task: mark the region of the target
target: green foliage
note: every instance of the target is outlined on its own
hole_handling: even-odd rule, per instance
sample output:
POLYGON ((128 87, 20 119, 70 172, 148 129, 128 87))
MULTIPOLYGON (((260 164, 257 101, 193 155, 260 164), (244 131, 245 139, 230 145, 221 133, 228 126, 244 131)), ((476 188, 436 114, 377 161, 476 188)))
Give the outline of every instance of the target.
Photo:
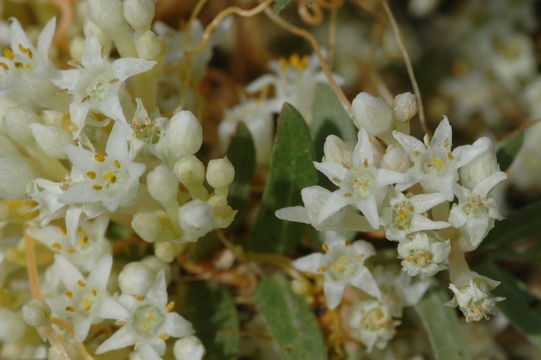
POLYGON ((521 148, 524 140, 524 131, 521 131, 506 141, 502 146, 497 153, 497 159, 499 164, 502 171, 505 171, 509 168, 517 154, 521 148))
POLYGON ((237 311, 235 305, 234 300, 228 289, 212 283, 204 282, 196 282, 189 285, 186 297, 187 319, 191 321, 195 329, 197 335, 204 344, 206 351, 205 359, 212 360, 230 360, 237 359, 240 349, 239 322, 237 311))
POLYGON ((524 333, 533 344, 541 347, 541 300, 530 292, 525 284, 510 273, 490 262, 486 262, 478 266, 476 270, 483 275, 501 281, 501 284, 492 291, 493 296, 505 297, 505 300, 497 303, 498 308, 518 329, 524 333))
POLYGON ((278 119, 278 126, 271 164, 267 182, 257 219, 254 226, 249 245, 249 249, 255 252, 291 254, 297 246, 305 230, 305 225, 297 223, 279 220, 275 215, 275 211, 280 208, 302 204, 301 193, 302 188, 316 184, 317 176, 313 165, 314 157, 313 147, 308 127, 305 121, 296 109, 286 102, 278 119))
POLYGON ((464 334, 456 314, 455 310, 444 305, 449 299, 445 291, 438 285, 434 284, 425 294, 415 307, 426 329, 436 360, 459 360, 472 359, 464 334))
POLYGON ((536 235, 541 234, 541 222, 539 219, 541 212, 541 200, 515 211, 508 215, 508 217, 501 221, 497 222, 495 226, 485 239, 481 245, 483 248, 494 247, 501 245, 509 244, 513 241, 536 235))
POLYGON ((255 293, 256 303, 262 314, 274 338, 279 346, 283 360, 322 360, 327 359, 327 352, 319 326, 315 317, 305 300, 292 292, 289 282, 285 278, 267 277, 260 281, 255 293))
POLYGON ((250 133, 247 127, 240 122, 237 133, 231 142, 226 155, 233 165, 235 169, 235 179, 229 191, 229 203, 232 208, 238 211, 235 221, 237 225, 241 219, 249 197, 251 189, 251 185, 256 171, 256 162, 255 147, 250 133))

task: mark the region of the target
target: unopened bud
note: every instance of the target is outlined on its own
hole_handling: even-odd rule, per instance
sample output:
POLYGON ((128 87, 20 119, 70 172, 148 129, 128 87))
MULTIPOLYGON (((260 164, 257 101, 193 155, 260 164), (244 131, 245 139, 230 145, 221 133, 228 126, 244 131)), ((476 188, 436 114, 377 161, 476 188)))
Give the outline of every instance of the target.
POLYGON ((207 202, 199 200, 192 200, 178 209, 179 223, 188 241, 194 241, 203 236, 214 229, 214 212, 212 207, 207 202))
POLYGON ((126 21, 123 15, 122 5, 120 0, 90 0, 86 3, 88 4, 89 14, 93 23, 97 25, 99 28, 108 33, 118 31, 118 28, 126 26, 126 21))
POLYGON ((52 126, 35 123, 30 126, 32 134, 37 143, 43 152, 49 156, 58 159, 66 159, 67 157, 64 150, 64 146, 73 144, 73 136, 67 131, 55 126, 52 126))
POLYGON ((205 354, 205 350, 200 340, 195 336, 188 336, 180 339, 175 342, 173 352, 176 360, 201 360, 205 354))
POLYGON ((153 283, 156 274, 151 268, 144 264, 139 262, 132 262, 124 266, 118 277, 119 286, 123 294, 139 296, 144 296, 153 283))
POLYGON ((184 244, 180 244, 169 241, 165 242, 161 242, 154 245, 155 251, 155 256, 160 260, 166 263, 170 263, 181 253, 184 248, 184 244))
POLYGON ((398 95, 394 97, 393 104, 393 116, 395 120, 401 122, 405 122, 411 119, 417 112, 417 106, 415 97, 411 92, 407 92, 398 95))
POLYGON ((48 304, 44 301, 40 299, 32 299, 22 307, 22 313, 24 321, 30 326, 34 327, 38 327, 45 326, 49 324, 51 314, 51 310, 48 304))
POLYGON ((202 128, 198 119, 189 111, 180 111, 172 117, 165 133, 165 138, 168 155, 171 160, 177 160, 184 156, 195 154, 201 146, 202 142, 202 128))
POLYGON ((132 227, 137 234, 139 236, 144 240, 151 243, 170 240, 175 238, 174 232, 171 224, 165 212, 161 211, 138 213, 132 218, 132 227))
POLYGON ((381 167, 385 169, 401 172, 405 172, 410 166, 410 162, 407 154, 399 147, 392 144, 388 146, 386 151, 382 158, 381 163, 381 167))
POLYGON ((26 331, 26 326, 20 313, 9 310, 8 308, 2 307, 0 310, 0 342, 7 343, 15 342, 22 338, 26 331))
POLYGON ((198 158, 193 155, 189 155, 182 158, 175 163, 173 171, 175 175, 180 182, 186 186, 197 185, 202 184, 205 178, 205 169, 204 165, 198 158))
POLYGON ((226 197, 222 196, 213 196, 208 199, 208 204, 213 208, 215 217, 215 226, 219 228, 225 228, 229 226, 233 221, 237 211, 231 208, 228 203, 226 197))
POLYGON ((38 118, 33 111, 16 107, 11 107, 6 109, 2 120, 2 128, 12 139, 21 144, 26 144, 32 141, 32 133, 30 129, 31 124, 38 122, 38 118))
POLYGON ((162 204, 168 204, 176 201, 178 190, 178 182, 175 176, 167 166, 162 164, 153 169, 147 176, 147 187, 150 194, 153 198, 162 204))
POLYGON ((226 188, 230 186, 233 182, 235 175, 235 170, 231 162, 225 157, 221 159, 210 160, 207 167, 206 178, 207 182, 215 189, 222 188, 226 188))
POLYGON ((152 21, 154 17, 155 11, 155 4, 154 0, 125 0, 123 6, 123 12, 125 18, 133 29, 140 32, 145 31, 150 29, 152 21))
POLYGON ((384 133, 391 128, 392 120, 392 111, 382 98, 374 96, 365 92, 362 92, 356 96, 352 103, 354 116, 353 117, 353 121, 358 128, 364 128, 369 135, 379 135, 384 133))
POLYGON ((324 145, 324 161, 339 163, 350 166, 351 162, 353 150, 353 146, 334 135, 329 135, 326 139, 324 145))
POLYGON ((493 145, 489 138, 484 137, 477 140, 477 142, 483 142, 489 148, 484 152, 465 165, 460 170, 460 178, 462 185, 472 190, 476 185, 496 172, 501 171, 497 160, 496 153, 493 145))
POLYGON ((29 182, 37 177, 37 176, 31 167, 23 159, 14 157, 2 157, 0 160, 0 198, 7 199, 24 199, 26 186, 29 182))
POLYGON ((139 57, 145 59, 149 60, 157 58, 160 54, 162 49, 162 45, 160 40, 158 36, 153 32, 149 30, 145 32, 137 38, 136 44, 137 50, 139 57))

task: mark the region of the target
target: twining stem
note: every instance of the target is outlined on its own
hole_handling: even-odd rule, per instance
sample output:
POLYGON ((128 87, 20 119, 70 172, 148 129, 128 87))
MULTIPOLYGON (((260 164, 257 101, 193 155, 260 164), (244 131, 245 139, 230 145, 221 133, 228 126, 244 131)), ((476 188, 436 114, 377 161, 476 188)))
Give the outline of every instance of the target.
POLYGON ((69 42, 68 33, 71 26, 73 22, 73 12, 72 5, 70 0, 48 0, 51 4, 58 8, 61 14, 61 19, 56 31, 54 39, 55 43, 62 49, 67 50, 69 46, 69 42))
POLYGON ((417 101, 419 117, 420 123, 426 135, 431 133, 427 126, 426 121, 423 105, 421 93, 414 73, 412 63, 406 48, 404 44, 402 39, 401 32, 394 16, 386 0, 382 0, 383 6, 388 17, 394 32, 396 40, 404 59, 409 77, 412 84, 417 101))
POLYGON ((333 76, 329 66, 324 56, 323 55, 319 44, 313 35, 307 31, 291 24, 268 9, 265 9, 266 15, 275 23, 281 27, 292 33, 302 37, 310 43, 320 62, 323 71, 330 85, 340 101, 342 105, 350 117, 353 117, 352 106, 342 89, 339 86, 333 76))

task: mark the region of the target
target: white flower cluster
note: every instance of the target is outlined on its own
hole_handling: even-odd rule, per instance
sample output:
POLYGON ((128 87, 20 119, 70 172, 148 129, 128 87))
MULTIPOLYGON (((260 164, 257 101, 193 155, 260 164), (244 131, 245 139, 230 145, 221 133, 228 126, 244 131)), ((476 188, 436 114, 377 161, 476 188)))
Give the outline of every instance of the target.
MULTIPOLYGON (((203 142, 202 126, 193 113, 180 107, 164 110, 170 103, 157 101, 157 89, 165 64, 179 60, 159 35, 175 39, 175 32, 159 23, 151 30, 155 4, 153 0, 90 0, 79 5, 85 14, 84 37, 76 35, 70 46, 72 58, 69 69, 57 68, 49 55, 57 21, 52 17, 35 42, 29 39, 17 19, 12 17, 9 29, 10 45, 0 57, 0 337, 2 358, 47 358, 47 350, 42 339, 60 334, 61 353, 55 344, 48 349, 49 359, 79 358, 77 343, 92 341, 98 354, 133 346, 131 358, 162 359, 168 338, 181 338, 171 348, 176 359, 202 359, 204 350, 190 323, 174 311, 174 303, 168 302, 167 285, 171 278, 169 264, 183 251, 185 243, 194 242, 213 230, 228 227, 237 213, 228 204, 228 191, 236 173, 228 158, 212 159, 206 166, 196 155, 203 142), (154 246, 155 254, 136 262, 113 258, 113 243, 105 234, 111 221, 133 230, 140 238, 154 246), (38 266, 37 283, 28 282, 20 274, 28 264, 38 266), (107 338, 88 335, 101 325, 115 332, 107 338), (32 288, 34 299, 30 300, 28 287, 32 288), (166 117, 161 115, 162 111, 171 113, 166 117)), ((194 41, 188 44, 192 48, 202 37, 200 24, 194 21, 194 41)), ((208 49, 203 57, 191 60, 204 67, 211 53, 208 49)), ((189 67, 195 72, 202 76, 202 69, 189 67)))
MULTIPOLYGON (((318 186, 302 189, 304 207, 298 206, 277 210, 276 215, 281 219, 311 224, 318 230, 384 231, 386 238, 397 242, 397 251, 404 273, 424 279, 433 276, 440 271, 449 267, 452 283, 450 287, 455 294, 454 306, 458 304, 468 320, 478 320, 491 312, 495 302, 502 298, 491 298, 488 292, 499 283, 469 271, 463 253, 476 249, 494 225, 495 219, 501 219, 496 200, 490 194, 491 190, 506 178, 506 174, 499 170, 493 146, 488 138, 480 138, 473 144, 452 148, 452 130, 446 117, 441 121, 430 140, 426 135, 424 143, 409 134, 409 121, 416 113, 415 97, 409 93, 396 96, 392 105, 387 105, 384 100, 363 92, 353 100, 354 122, 359 129, 357 144, 349 144, 334 136, 328 136, 324 146, 324 158, 313 165, 337 187, 333 192, 318 186)), ((299 270, 323 275, 325 297, 330 310, 339 305, 346 287, 356 287, 370 297, 370 302, 361 304, 360 316, 369 316, 371 323, 386 322, 381 328, 394 328, 391 314, 378 307, 383 295, 365 261, 376 252, 366 241, 347 242, 332 240, 323 245, 324 254, 313 254, 296 260, 293 264, 299 270)), ((375 340, 362 339, 370 350, 375 340)))

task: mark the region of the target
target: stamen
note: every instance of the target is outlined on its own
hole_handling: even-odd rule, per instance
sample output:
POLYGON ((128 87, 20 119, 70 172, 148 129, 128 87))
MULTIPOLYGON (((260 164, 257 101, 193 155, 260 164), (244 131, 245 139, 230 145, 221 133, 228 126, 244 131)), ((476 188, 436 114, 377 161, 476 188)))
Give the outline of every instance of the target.
POLYGON ((98 184, 96 185, 91 186, 96 190, 102 190, 103 188, 103 186, 98 184))
POLYGON ((77 281, 78 286, 83 287, 87 286, 86 285, 86 283, 84 281, 80 280, 77 281))
POLYGON ((12 50, 5 48, 3 52, 4 56, 10 60, 13 60, 14 58, 14 54, 12 50))
POLYGON ((95 156, 95 160, 98 162, 104 162, 105 160, 105 156, 104 156, 100 154, 96 154, 95 156))
POLYGON ((96 174, 94 171, 90 171, 85 174, 91 179, 95 179, 96 178, 96 174))
POLYGON ((172 311, 175 305, 176 304, 172 301, 168 303, 166 307, 167 312, 168 311, 172 311))
POLYGON ((0 67, 4 68, 3 69, 7 71, 9 70, 9 66, 5 63, 4 62, 0 62, 0 67))
POLYGON ((73 293, 70 291, 66 291, 65 294, 66 297, 71 298, 73 297, 73 293))

